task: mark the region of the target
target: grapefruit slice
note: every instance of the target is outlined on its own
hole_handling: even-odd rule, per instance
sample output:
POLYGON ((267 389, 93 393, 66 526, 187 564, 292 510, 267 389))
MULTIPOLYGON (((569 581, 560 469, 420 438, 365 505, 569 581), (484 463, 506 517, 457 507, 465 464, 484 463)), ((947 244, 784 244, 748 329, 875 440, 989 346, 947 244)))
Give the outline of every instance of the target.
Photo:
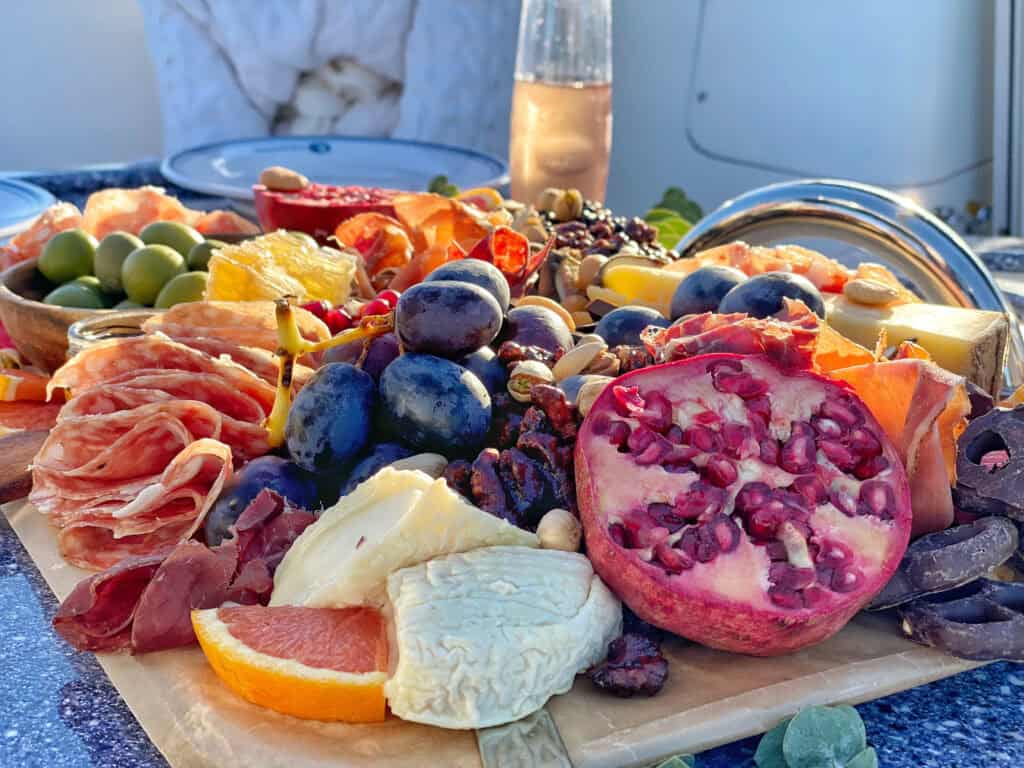
POLYGON ((379 722, 385 719, 384 683, 387 677, 388 645, 385 622, 379 611, 364 607, 336 609, 285 606, 265 607, 256 605, 219 608, 192 612, 192 621, 199 643, 214 671, 230 689, 253 704, 304 719, 352 722, 379 722))

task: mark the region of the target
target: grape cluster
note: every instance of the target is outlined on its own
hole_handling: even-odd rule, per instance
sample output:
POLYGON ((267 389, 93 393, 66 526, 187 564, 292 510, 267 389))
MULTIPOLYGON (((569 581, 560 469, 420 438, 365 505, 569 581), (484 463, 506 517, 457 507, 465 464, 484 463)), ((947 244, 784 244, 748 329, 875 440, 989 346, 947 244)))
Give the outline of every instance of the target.
POLYGON ((559 223, 554 211, 546 211, 542 215, 546 224, 555 234, 555 248, 573 248, 588 254, 614 255, 621 250, 630 243, 641 252, 656 255, 664 255, 665 249, 656 242, 657 231, 649 224, 639 217, 614 216, 611 210, 594 201, 584 201, 581 215, 576 219, 559 223))

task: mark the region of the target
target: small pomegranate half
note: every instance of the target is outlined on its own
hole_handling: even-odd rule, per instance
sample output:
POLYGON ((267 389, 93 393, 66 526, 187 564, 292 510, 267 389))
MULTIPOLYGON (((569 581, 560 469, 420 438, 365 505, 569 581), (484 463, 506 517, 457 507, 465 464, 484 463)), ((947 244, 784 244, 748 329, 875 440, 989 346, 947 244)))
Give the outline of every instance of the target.
POLYGON ((575 459, 578 499, 588 552, 598 573, 636 614, 647 622, 713 648, 764 656, 794 651, 833 635, 879 592, 894 573, 907 547, 911 522, 910 496, 905 471, 892 444, 861 400, 845 385, 806 371, 784 371, 764 357, 711 354, 639 370, 623 376, 604 389, 580 428, 575 459))
POLYGON ((266 232, 284 229, 306 232, 323 244, 328 244, 328 239, 340 223, 360 213, 374 212, 394 217, 395 211, 392 200, 400 191, 373 187, 343 186, 311 183, 301 189, 288 191, 270 189, 260 184, 254 185, 254 203, 261 228, 266 232))

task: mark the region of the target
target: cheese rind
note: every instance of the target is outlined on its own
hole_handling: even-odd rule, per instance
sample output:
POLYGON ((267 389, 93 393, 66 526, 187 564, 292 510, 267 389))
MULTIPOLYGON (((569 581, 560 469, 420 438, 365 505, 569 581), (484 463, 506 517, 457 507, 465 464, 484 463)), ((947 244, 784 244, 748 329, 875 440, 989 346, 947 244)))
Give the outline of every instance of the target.
POLYGON ((541 708, 551 696, 569 691, 576 675, 604 658, 610 642, 621 633, 621 604, 593 571, 589 560, 579 553, 500 546, 451 555, 393 573, 387 580, 398 662, 384 689, 391 711, 403 719, 442 727, 462 729, 487 727, 514 721, 541 708))
POLYGON ((364 604, 383 605, 387 579, 391 572, 443 555, 493 545, 540 546, 537 537, 479 509, 451 490, 443 479, 434 479, 421 471, 404 471, 386 467, 341 499, 298 537, 276 570, 270 605, 301 605, 311 607, 339 607, 364 604))
POLYGON ((1001 385, 1009 328, 1008 321, 1004 313, 922 303, 879 306, 859 304, 840 295, 827 297, 827 322, 843 335, 870 349, 874 348, 881 330, 885 331, 888 344, 894 345, 911 339, 928 351, 937 364, 954 373, 964 376, 990 393, 997 394, 1001 385))

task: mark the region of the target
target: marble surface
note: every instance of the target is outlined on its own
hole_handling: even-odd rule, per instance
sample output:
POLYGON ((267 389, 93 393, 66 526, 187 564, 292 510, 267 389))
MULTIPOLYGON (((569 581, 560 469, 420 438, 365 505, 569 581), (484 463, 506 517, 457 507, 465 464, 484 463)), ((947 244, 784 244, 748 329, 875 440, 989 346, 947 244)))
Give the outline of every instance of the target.
MULTIPOLYGON (((0 696, 0 768, 158 768, 167 766, 90 654, 76 653, 51 632, 50 623, 57 606, 55 599, 4 518, 0 515, 0 696)), ((1024 666, 999 663, 857 707, 866 723, 870 743, 876 747, 882 768, 986 768, 1024 764, 1024 666)), ((80 203, 89 191, 100 186, 163 183, 154 164, 145 164, 127 172, 106 170, 31 178, 63 198, 80 203)), ((758 740, 754 738, 702 753, 698 758, 699 768, 739 768, 753 765, 752 757, 758 740)), ((185 204, 209 207, 225 203, 182 193, 185 204)))

